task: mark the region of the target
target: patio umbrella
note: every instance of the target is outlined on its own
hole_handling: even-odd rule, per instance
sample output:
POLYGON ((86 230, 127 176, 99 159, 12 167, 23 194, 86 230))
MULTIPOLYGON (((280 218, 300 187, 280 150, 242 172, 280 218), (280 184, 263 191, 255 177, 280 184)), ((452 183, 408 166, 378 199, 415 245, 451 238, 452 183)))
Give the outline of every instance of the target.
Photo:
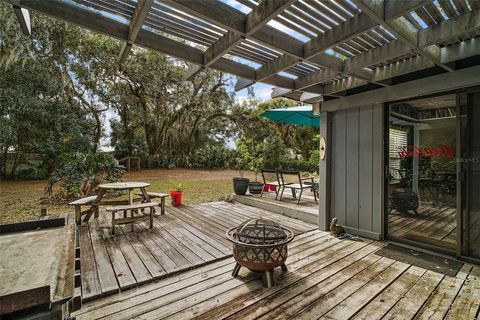
POLYGON ((278 122, 289 124, 304 126, 320 127, 320 115, 313 114, 312 106, 287 107, 275 109, 268 110, 262 113, 261 116, 278 122))

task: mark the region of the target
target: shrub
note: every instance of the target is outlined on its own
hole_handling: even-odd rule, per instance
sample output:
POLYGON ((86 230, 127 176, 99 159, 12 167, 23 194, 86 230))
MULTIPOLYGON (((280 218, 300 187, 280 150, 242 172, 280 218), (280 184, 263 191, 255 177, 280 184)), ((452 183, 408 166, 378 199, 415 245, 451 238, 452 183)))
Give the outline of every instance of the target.
POLYGON ((14 178, 18 180, 42 180, 47 178, 48 177, 48 173, 45 169, 37 167, 38 166, 29 166, 18 170, 17 171, 14 178))
POLYGON ((168 168, 171 164, 172 163, 169 158, 165 156, 151 155, 144 155, 146 156, 141 156, 142 166, 144 168, 168 168))
POLYGON ((60 189, 57 196, 62 199, 69 199, 77 197, 82 197, 94 193, 98 185, 105 182, 111 182, 120 181, 124 171, 124 167, 118 164, 118 161, 111 155, 103 153, 73 153, 63 155, 58 166, 52 173, 45 189, 46 193, 52 195, 54 186, 58 185, 60 189))
POLYGON ((235 156, 235 151, 230 149, 225 146, 221 144, 210 144, 203 147, 190 155, 188 163, 190 167, 199 168, 206 168, 210 169, 217 168, 219 169, 232 168, 235 156))
POLYGON ((311 173, 318 172, 319 168, 319 164, 317 161, 316 163, 308 161, 300 160, 280 160, 275 168, 283 170, 298 170, 303 172, 307 172, 311 173))
POLYGON ((257 142, 252 139, 242 139, 237 141, 237 167, 240 171, 246 168, 255 173, 255 181, 257 181, 260 170, 264 166, 263 145, 257 142))

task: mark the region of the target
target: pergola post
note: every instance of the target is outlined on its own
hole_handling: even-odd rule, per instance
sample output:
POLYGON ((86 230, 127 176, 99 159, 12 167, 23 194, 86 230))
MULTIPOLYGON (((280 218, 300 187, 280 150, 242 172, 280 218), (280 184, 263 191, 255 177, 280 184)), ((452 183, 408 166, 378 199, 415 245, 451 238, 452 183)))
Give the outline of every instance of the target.
MULTIPOLYGON (((318 191, 319 211, 319 229, 324 231, 328 230, 330 217, 331 182, 331 146, 333 145, 332 136, 332 122, 333 114, 330 112, 320 112, 321 125, 320 126, 320 152, 319 175, 319 187, 318 191), (322 158, 322 148, 324 148, 324 155, 322 158)), ((315 109, 315 105, 321 106, 321 103, 314 103, 314 111, 315 109)))

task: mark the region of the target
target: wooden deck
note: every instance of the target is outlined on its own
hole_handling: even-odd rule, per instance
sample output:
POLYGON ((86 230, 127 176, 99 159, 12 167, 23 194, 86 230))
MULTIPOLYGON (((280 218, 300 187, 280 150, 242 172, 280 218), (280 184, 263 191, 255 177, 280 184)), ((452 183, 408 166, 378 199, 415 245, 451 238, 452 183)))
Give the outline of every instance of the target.
POLYGON ((403 216, 394 211, 389 216, 389 234, 394 236, 427 243, 434 245, 439 245, 454 250, 456 249, 456 209, 451 207, 436 207, 425 205, 418 208, 419 216, 403 216))
POLYGON ((375 251, 384 245, 380 242, 365 240, 361 242, 333 238, 327 233, 316 230, 297 236, 289 247, 288 272, 284 273, 279 269, 274 273, 275 286, 269 289, 263 287, 258 275, 242 268, 238 278, 232 278, 231 273, 234 263, 231 257, 160 280, 155 283, 91 302, 74 315, 79 319, 209 319, 412 319, 475 319, 479 314, 480 291, 480 267, 465 264, 455 278, 376 255, 375 251))
POLYGON ((258 195, 247 194, 243 196, 236 195, 235 198, 238 202, 263 209, 280 214, 289 216, 310 223, 318 225, 318 221, 319 207, 318 203, 314 201, 313 193, 306 190, 302 196, 300 204, 297 204, 297 200, 292 197, 291 193, 286 192, 281 201, 275 199, 275 193, 273 192, 264 193, 262 197, 258 195))
POLYGON ((116 236, 112 236, 109 218, 105 213, 101 213, 98 220, 92 219, 87 226, 79 226, 79 236, 82 283, 82 298, 86 301, 114 293, 165 277, 174 273, 203 265, 232 255, 232 246, 225 238, 225 231, 248 219, 257 217, 272 218, 289 228, 297 234, 318 228, 314 225, 245 205, 217 202, 176 208, 167 206, 165 215, 154 217, 154 229, 147 229, 147 222, 135 224, 135 232, 131 232, 130 226, 117 226, 116 236))

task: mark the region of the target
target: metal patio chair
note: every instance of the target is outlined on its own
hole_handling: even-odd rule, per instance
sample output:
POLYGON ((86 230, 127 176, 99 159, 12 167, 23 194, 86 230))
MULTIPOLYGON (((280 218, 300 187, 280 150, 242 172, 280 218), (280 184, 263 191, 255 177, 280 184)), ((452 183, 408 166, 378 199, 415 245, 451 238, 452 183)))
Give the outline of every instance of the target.
MULTIPOLYGON (((275 191, 276 195, 275 199, 278 199, 279 192, 282 185, 282 184, 278 171, 273 169, 262 169, 261 172, 263 180, 264 186, 274 186, 276 187, 275 191)), ((264 188, 263 187, 261 192, 260 197, 262 197, 264 192, 264 188)))
MULTIPOLYGON (((300 204, 302 193, 303 195, 303 190, 307 189, 311 189, 314 182, 312 177, 306 178, 302 178, 299 171, 286 171, 282 170, 280 173, 280 177, 282 184, 280 195, 280 202, 282 199, 283 193, 286 188, 291 189, 293 198, 296 198, 296 191, 300 189, 300 193, 298 197, 297 204, 300 204), (310 181, 310 184, 305 184, 304 181, 310 181)), ((317 201, 317 196, 315 192, 313 192, 314 196, 315 202, 317 201)))

